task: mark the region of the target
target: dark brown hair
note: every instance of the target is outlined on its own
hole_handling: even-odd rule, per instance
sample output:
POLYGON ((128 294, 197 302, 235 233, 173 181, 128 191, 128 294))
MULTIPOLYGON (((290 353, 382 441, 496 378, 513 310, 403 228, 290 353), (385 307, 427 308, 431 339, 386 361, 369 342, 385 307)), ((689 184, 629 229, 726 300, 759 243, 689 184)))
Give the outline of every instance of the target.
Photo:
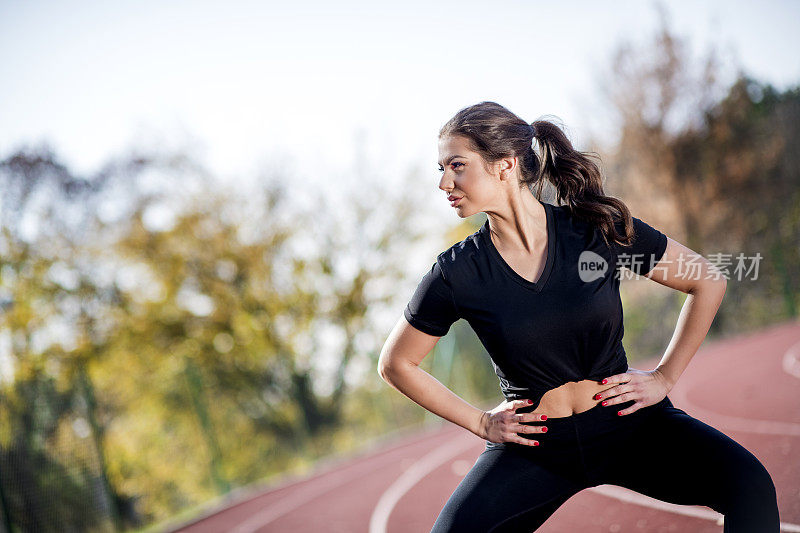
POLYGON ((553 185, 559 205, 565 205, 573 214, 599 227, 606 241, 628 245, 634 235, 630 211, 620 199, 605 195, 602 186, 602 173, 592 157, 600 159, 596 152, 582 152, 575 150, 562 129, 550 120, 537 120, 530 125, 503 106, 494 102, 484 101, 460 110, 440 128, 439 137, 462 136, 467 140, 471 150, 481 155, 487 170, 489 165, 505 157, 519 157, 521 177, 519 183, 520 187, 526 186, 540 202, 545 178, 553 185), (534 137, 537 141, 539 153, 534 150, 532 144, 534 137))

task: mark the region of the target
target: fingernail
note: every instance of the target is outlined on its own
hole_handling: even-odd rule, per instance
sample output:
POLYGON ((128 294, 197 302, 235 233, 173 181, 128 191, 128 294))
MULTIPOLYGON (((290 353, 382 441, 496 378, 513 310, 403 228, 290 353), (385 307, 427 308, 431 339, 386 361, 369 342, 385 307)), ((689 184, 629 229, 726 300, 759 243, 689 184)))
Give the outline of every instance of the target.
POLYGON ((597 400, 601 399, 601 395, 600 394, 596 394, 594 399, 597 400))
POLYGON ((547 420, 547 416, 546 415, 542 415, 542 420, 547 420))
POLYGON ((605 401, 601 403, 603 404, 601 405, 605 406, 609 403, 606 401, 605 401))
POLYGON ((542 432, 547 432, 547 427, 543 427, 542 430, 542 432))
POLYGON ((530 406, 531 405, 533 404, 532 400, 529 399, 527 402, 530 406))
POLYGON ((534 441, 533 445, 536 446, 540 445, 539 444, 538 441, 534 441))
POLYGON ((601 384, 605 384, 607 383, 607 379, 603 379, 605 380, 602 380, 601 384))
POLYGON ((618 413, 616 414, 621 416, 623 414, 620 412, 616 412, 618 413))

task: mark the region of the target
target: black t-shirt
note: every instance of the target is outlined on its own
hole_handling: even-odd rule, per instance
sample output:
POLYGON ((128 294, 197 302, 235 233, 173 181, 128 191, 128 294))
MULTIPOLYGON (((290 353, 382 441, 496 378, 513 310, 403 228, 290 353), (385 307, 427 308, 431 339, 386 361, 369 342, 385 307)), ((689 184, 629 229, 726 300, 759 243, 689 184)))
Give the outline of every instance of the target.
MULTIPOLYGON (((404 311, 404 316, 412 326, 430 335, 443 336, 457 319, 464 318, 474 330, 490 356, 504 396, 507 400, 531 398, 536 406, 545 392, 568 382, 602 378, 627 371, 628 365, 623 344, 623 313, 619 290, 622 266, 639 275, 649 272, 663 255, 668 241, 663 233, 634 216, 635 241, 628 247, 605 241, 599 228, 571 214, 568 207, 544 203, 548 235, 547 258, 543 271, 535 283, 523 278, 505 262, 491 241, 487 220, 480 229, 438 255, 430 271, 424 275, 404 311)), ((620 220, 616 225, 621 233, 623 226, 620 220)))

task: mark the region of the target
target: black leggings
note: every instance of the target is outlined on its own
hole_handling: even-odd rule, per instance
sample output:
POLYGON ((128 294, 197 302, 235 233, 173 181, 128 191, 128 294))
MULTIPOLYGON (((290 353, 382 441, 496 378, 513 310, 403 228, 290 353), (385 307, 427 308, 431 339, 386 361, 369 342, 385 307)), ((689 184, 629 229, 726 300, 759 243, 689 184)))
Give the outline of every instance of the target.
POLYGON ((450 497, 433 526, 432 533, 453 532, 530 532, 535 530, 572 496, 583 489, 604 484, 618 485, 663 501, 677 504, 706 506, 724 515, 724 533, 779 533, 779 518, 775 486, 769 473, 754 455, 728 436, 677 408, 666 397, 658 403, 619 417, 616 412, 633 405, 634 401, 606 406, 599 404, 589 410, 566 417, 548 418, 545 422, 531 423, 547 425, 547 433, 518 434, 539 441, 539 446, 531 447, 515 443, 486 443, 484 450, 450 497))

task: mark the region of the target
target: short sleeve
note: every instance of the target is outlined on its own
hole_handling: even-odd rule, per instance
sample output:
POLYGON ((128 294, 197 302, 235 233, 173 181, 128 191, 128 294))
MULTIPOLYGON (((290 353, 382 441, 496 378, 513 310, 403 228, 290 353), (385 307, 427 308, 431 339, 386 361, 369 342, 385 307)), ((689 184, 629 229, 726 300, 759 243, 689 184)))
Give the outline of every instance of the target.
POLYGON ((445 279, 439 264, 435 262, 427 273, 423 276, 410 300, 404 310, 404 315, 407 321, 418 330, 433 336, 443 336, 448 332, 450 327, 459 317, 452 292, 452 288, 445 279))
MULTIPOLYGON (((638 218, 632 217, 634 233, 634 239, 630 245, 624 246, 615 242, 610 245, 616 257, 618 267, 625 267, 637 274, 643 275, 649 273, 663 256, 667 246, 667 238, 665 234, 638 218)), ((624 231, 623 221, 619 221, 614 224, 619 234, 624 231)))

